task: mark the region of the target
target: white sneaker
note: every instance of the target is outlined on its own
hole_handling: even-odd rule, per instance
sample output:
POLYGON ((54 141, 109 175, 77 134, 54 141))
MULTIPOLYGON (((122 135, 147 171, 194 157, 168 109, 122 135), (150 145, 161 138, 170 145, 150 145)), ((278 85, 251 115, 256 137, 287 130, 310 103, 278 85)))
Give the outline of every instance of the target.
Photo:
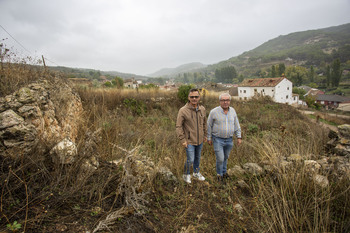
POLYGON ((193 173, 193 176, 199 180, 202 181, 206 180, 205 179, 205 177, 199 172, 197 173, 193 173))
POLYGON ((190 184, 191 182, 191 175, 189 174, 187 175, 183 175, 183 178, 185 182, 190 184))

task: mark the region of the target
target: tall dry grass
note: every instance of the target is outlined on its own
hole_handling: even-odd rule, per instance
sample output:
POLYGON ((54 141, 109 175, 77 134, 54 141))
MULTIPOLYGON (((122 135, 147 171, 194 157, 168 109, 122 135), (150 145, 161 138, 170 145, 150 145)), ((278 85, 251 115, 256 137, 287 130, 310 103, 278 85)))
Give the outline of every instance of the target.
POLYGON ((35 59, 29 56, 23 57, 17 55, 15 51, 6 47, 5 43, 0 43, 0 98, 14 92, 19 88, 35 81, 39 79, 50 79, 54 74, 47 69, 42 66, 42 61, 38 59, 35 59))

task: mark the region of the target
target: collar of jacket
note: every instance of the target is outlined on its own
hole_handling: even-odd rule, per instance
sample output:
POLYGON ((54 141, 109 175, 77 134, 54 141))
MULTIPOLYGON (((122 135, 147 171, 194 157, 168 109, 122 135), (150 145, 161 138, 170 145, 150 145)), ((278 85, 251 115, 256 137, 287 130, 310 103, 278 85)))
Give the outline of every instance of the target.
POLYGON ((198 103, 196 108, 194 107, 188 102, 186 105, 186 107, 194 111, 199 111, 200 110, 200 106, 198 103))

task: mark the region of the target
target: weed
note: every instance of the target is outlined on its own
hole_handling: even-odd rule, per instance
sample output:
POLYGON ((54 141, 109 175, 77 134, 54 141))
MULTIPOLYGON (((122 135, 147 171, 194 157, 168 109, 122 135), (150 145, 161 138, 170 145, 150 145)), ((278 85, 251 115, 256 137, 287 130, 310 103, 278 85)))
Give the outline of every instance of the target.
POLYGON ((11 232, 15 232, 22 228, 22 225, 16 221, 15 220, 12 224, 10 223, 6 225, 8 230, 13 231, 11 232))

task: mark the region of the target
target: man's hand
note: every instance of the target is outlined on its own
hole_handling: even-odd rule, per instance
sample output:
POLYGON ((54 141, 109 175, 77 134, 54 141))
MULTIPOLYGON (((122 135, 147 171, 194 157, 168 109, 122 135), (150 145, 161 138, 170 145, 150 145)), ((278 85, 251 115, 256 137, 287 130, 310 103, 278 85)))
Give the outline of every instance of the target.
POLYGON ((212 141, 210 140, 207 141, 209 145, 212 145, 212 141))
POLYGON ((187 141, 186 141, 182 144, 186 149, 188 146, 187 141))
POLYGON ((242 139, 240 138, 237 139, 237 143, 238 147, 242 142, 242 139))

